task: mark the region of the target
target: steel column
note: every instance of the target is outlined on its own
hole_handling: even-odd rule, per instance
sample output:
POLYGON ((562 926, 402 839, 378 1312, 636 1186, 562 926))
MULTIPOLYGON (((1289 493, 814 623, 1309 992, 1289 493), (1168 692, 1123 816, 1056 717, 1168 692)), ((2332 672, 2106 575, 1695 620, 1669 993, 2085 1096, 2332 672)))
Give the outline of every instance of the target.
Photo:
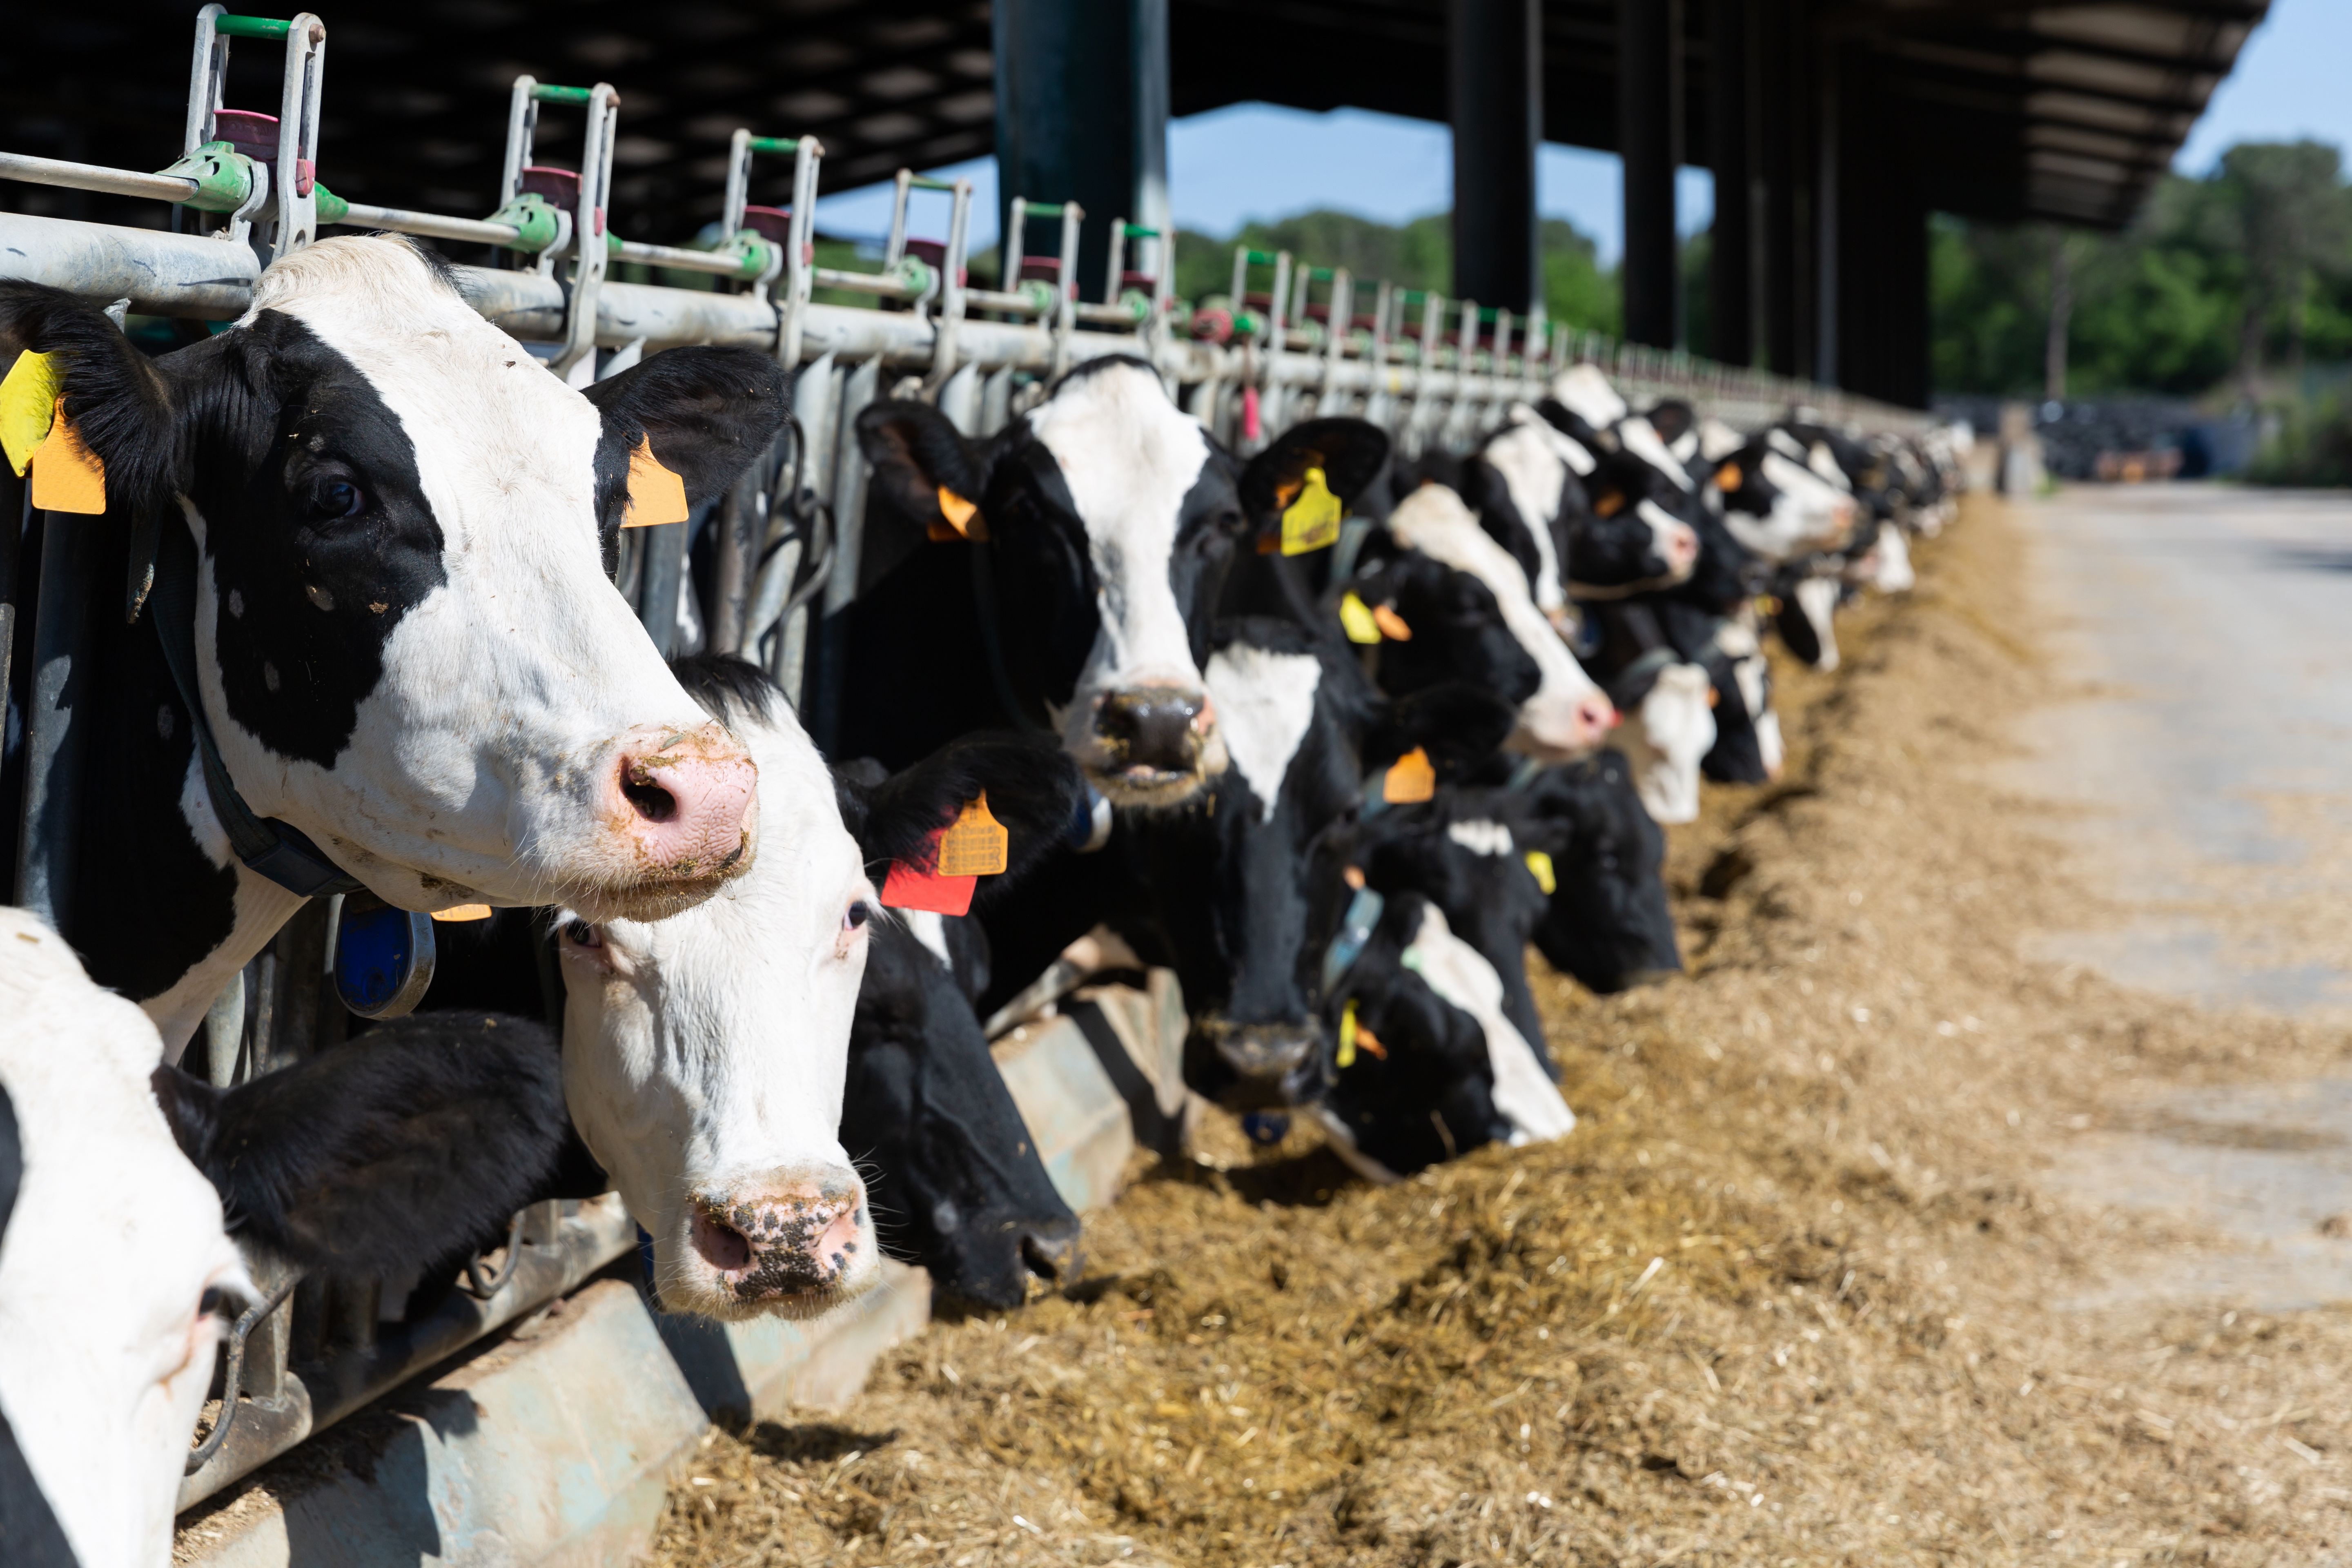
POLYGON ((1536 206, 1536 159, 1541 139, 1543 72, 1539 5, 1537 0, 1451 0, 1449 11, 1449 98, 1453 133, 1454 294, 1525 316, 1542 293, 1536 206))
POLYGON ((1756 159, 1763 194, 1760 242, 1763 258, 1761 338, 1767 366, 1777 374, 1802 376, 1811 365, 1810 247, 1805 232, 1806 184, 1803 128, 1799 122, 1804 100, 1799 79, 1811 56, 1802 37, 1806 19, 1801 0, 1757 0, 1756 73, 1759 138, 1756 159))
MULTIPOLYGON (((1000 178, 1000 233, 1009 225, 1008 205, 1013 195, 1077 202, 1089 214, 1131 214, 1140 226, 1166 230, 1168 224, 1166 126, 1170 103, 1168 0, 996 0, 992 16, 994 43, 996 150, 1000 178)), ((1081 231, 1077 279, 1099 279, 1108 262, 1108 230, 1098 223, 1081 231)))
POLYGON ((1622 162, 1624 251, 1622 271, 1626 340, 1662 348, 1676 347, 1683 335, 1675 178, 1683 159, 1682 0, 1618 0, 1619 146, 1622 162))
POLYGON ((1751 94, 1753 0, 1708 0, 1706 37, 1709 82, 1707 125, 1709 161, 1716 183, 1715 215, 1709 261, 1710 342, 1694 346, 1726 364, 1743 365, 1756 363, 1759 263, 1753 98, 1751 94))

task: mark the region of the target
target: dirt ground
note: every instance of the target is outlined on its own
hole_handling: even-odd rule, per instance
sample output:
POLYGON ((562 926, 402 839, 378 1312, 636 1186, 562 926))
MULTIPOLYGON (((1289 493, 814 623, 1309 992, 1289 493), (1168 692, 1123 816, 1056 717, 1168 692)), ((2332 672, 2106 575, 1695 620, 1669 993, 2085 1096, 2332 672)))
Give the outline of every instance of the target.
POLYGON ((847 1412, 736 1435, 714 1431, 670 1500, 655 1556, 660 1563, 1216 1564, 2285 1563, 2352 1561, 2346 1395, 2352 1321, 2332 1310, 2283 1316, 2164 1301, 2161 1281, 2213 1238, 2063 1198, 2048 1176, 2080 1132, 2125 1124, 2157 1090, 2345 1071, 2340 1029, 2196 1009, 2018 957, 2024 931, 2089 927, 2116 914, 2055 870, 2053 813, 1984 783, 2021 710, 2064 693, 2016 586, 2021 536, 1997 503, 1974 500, 1955 529, 1919 548, 1920 589, 1847 616, 1841 672, 1779 671, 1792 753, 1787 780, 1765 790, 1711 790, 1703 821, 1674 832, 1670 868, 1691 973, 1633 995, 1599 1000, 1529 958, 1579 1129, 1558 1145, 1483 1153, 1388 1190, 1359 1184, 1306 1136, 1260 1156, 1221 1131, 1212 1163, 1156 1167, 1089 1226, 1086 1278, 1019 1313, 945 1321, 888 1357, 847 1412))

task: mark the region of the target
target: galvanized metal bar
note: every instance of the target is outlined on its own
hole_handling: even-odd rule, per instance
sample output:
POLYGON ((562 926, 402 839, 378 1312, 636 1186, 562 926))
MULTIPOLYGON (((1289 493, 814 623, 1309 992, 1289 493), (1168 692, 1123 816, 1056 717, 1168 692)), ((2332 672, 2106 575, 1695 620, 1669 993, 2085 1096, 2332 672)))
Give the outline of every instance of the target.
POLYGON ((166 174, 142 173, 0 151, 0 177, 20 182, 113 194, 178 203, 197 194, 197 181, 166 174))
POLYGON ((452 240, 509 247, 520 236, 520 230, 510 225, 348 202, 343 216, 325 221, 337 226, 371 228, 452 240))

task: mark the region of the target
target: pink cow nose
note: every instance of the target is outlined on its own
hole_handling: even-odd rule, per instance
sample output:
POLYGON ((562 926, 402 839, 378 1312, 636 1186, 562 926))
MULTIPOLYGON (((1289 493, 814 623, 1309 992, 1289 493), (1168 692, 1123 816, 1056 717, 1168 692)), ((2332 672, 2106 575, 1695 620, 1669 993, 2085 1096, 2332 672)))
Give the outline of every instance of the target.
POLYGON ((858 1264, 866 1197, 861 1183, 848 1178, 838 1182, 789 1184, 768 1192, 698 1195, 692 1200, 691 1242, 696 1254, 722 1278, 723 1288, 740 1300, 752 1302, 817 1292, 838 1283, 858 1264))
POLYGON ((1669 560, 1678 565, 1695 561, 1698 552, 1698 540, 1695 531, 1685 525, 1673 531, 1668 537, 1669 560))
POLYGON ((640 875, 649 881, 688 881, 727 877, 747 861, 756 820, 756 766, 740 742, 714 721, 682 731, 646 725, 622 735, 615 749, 618 754, 606 785, 604 816, 632 847, 640 875))
POLYGON ((1579 745, 1597 744, 1621 721, 1621 716, 1605 695, 1596 693, 1580 700, 1576 705, 1574 725, 1575 743, 1579 745))

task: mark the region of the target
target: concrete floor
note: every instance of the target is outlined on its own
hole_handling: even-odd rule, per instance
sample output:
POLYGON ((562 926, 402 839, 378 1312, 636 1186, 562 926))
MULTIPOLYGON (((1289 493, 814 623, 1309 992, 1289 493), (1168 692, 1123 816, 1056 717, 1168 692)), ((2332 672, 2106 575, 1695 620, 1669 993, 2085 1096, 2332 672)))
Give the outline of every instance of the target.
MULTIPOLYGON (((2018 510, 2033 540, 2027 577, 2059 630, 2051 650, 2084 695, 2026 718, 2031 759, 2002 768, 2001 781, 2055 806, 2071 870, 2120 910, 2090 930, 2042 931, 2028 944, 2032 957, 2084 964, 2122 983, 2208 1006, 2277 1010, 2352 1025, 2352 496, 2187 486, 2075 489, 2018 510)), ((2175 1215, 2213 1232, 2225 1245, 2155 1280, 2117 1281, 2116 1296, 2242 1300, 2273 1310, 2352 1300, 2352 1246, 2322 1224, 2352 1209, 2352 1079, 2325 1079, 2175 1095, 2148 1107, 2137 1130, 2086 1137, 2052 1175, 2085 1200, 2175 1215)))

